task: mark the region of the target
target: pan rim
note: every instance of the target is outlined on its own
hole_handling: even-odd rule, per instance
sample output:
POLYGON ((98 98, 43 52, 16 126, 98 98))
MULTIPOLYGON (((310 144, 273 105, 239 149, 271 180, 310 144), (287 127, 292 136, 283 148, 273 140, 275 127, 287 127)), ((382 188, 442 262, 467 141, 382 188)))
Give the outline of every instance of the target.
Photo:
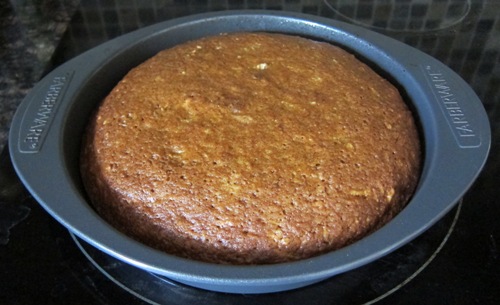
POLYGON ((195 286, 216 291, 258 293, 286 290, 306 285, 352 269, 370 262, 396 249, 416 237, 448 212, 460 199, 476 178, 485 163, 490 144, 490 130, 486 115, 479 100, 468 86, 451 70, 430 56, 392 39, 359 27, 329 19, 297 13, 266 11, 229 11, 194 15, 160 23, 125 35, 105 43, 69 61, 48 74, 30 93, 16 112, 9 135, 10 151, 15 169, 23 182, 38 202, 57 220, 74 234, 103 251, 137 267, 195 286), (431 72, 440 73, 456 83, 454 90, 467 96, 471 105, 462 105, 472 116, 480 138, 479 147, 460 147, 449 128, 446 116, 441 106, 435 105, 428 107, 423 100, 415 107, 421 119, 426 143, 426 158, 421 181, 414 197, 403 211, 384 227, 350 246, 306 260, 280 264, 253 266, 237 266, 203 263, 172 256, 145 246, 123 235, 106 223, 88 206, 77 206, 87 202, 71 181, 71 176, 65 167, 64 148, 65 127, 68 123, 65 116, 71 107, 70 97, 80 93, 77 88, 96 75, 98 67, 142 44, 153 43, 155 38, 165 35, 174 35, 180 41, 179 33, 197 28, 202 30, 194 35, 206 35, 210 26, 215 27, 222 22, 231 22, 236 30, 283 30, 290 34, 313 35, 319 32, 318 37, 357 51, 378 64, 383 60, 383 68, 397 80, 401 82, 410 97, 430 100, 439 98, 434 91, 428 88, 433 76, 426 75, 426 66, 433 67, 431 72), (62 94, 61 103, 53 115, 40 151, 36 152, 21 151, 21 142, 25 140, 26 123, 30 121, 34 106, 45 94, 55 76, 64 74, 83 62, 87 62, 100 53, 104 55, 88 67, 84 75, 78 71, 70 73, 67 87, 62 94), (457 175, 466 173, 467 177, 453 180, 459 186, 449 186, 439 182, 443 175, 434 178, 433 173, 446 169, 457 175), (452 152, 456 157, 455 163, 469 162, 468 167, 462 171, 452 168, 453 163, 442 159, 452 152), (54 180, 53 186, 59 187, 57 197, 47 189, 47 180, 54 180), (448 190, 450 194, 437 194, 435 183, 448 190), (423 205, 428 200, 441 200, 438 206, 423 205), (61 206, 59 196, 68 201, 69 206, 61 206), (415 55, 409 59, 403 59, 403 53, 415 55), (366 249, 378 249, 368 254, 366 249), (429 190, 434 190, 434 194, 425 194, 429 190), (51 173, 49 179, 44 174, 51 173), (51 176, 56 171, 58 176, 51 176), (422 204, 424 208, 416 206, 422 204))

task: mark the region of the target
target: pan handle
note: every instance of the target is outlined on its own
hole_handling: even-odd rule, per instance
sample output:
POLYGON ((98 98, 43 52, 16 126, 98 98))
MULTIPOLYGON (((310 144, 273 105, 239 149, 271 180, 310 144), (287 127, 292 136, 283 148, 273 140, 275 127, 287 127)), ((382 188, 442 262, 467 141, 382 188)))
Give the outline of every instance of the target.
POLYGON ((25 110, 19 113, 24 113, 19 128, 19 136, 17 146, 20 153, 39 153, 46 138, 52 123, 74 74, 73 70, 53 74, 44 78, 36 87, 29 97, 31 101, 24 103, 25 110))
POLYGON ((429 102, 434 104, 439 110, 442 115, 442 119, 448 126, 450 131, 459 147, 465 149, 478 148, 489 141, 482 138, 488 136, 484 134, 484 130, 489 130, 487 116, 484 112, 479 99, 466 83, 453 72, 443 65, 435 65, 431 64, 423 64, 419 66, 421 74, 425 80, 422 83, 427 85, 430 98, 429 102))

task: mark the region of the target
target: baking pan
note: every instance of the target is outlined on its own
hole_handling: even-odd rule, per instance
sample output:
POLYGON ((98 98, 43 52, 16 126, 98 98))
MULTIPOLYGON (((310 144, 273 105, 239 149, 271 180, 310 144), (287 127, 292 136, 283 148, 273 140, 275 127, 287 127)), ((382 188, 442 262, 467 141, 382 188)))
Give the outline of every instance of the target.
POLYGON ((72 233, 103 252, 131 265, 185 284, 214 291, 237 293, 262 293, 282 291, 305 286, 371 262, 395 250, 428 229, 454 206, 475 180, 484 165, 490 146, 490 129, 486 114, 478 97, 460 77, 439 61, 417 50, 397 41, 366 29, 329 19, 294 13, 267 11, 226 11, 191 16, 164 22, 119 37, 101 45, 67 62, 54 70, 40 81, 20 105, 13 120, 9 136, 10 152, 16 172, 35 199, 58 221, 72 233), (132 68, 161 50, 186 41, 209 35, 238 31, 264 31, 298 35, 338 45, 352 52, 398 86, 418 119, 424 144, 424 164, 419 185, 407 207, 385 226, 354 244, 320 256, 295 262, 267 265, 244 266, 220 265, 200 262, 169 255, 146 246, 120 233, 98 216, 89 204, 81 182, 79 170, 79 153, 82 134, 90 114, 120 79, 132 68))

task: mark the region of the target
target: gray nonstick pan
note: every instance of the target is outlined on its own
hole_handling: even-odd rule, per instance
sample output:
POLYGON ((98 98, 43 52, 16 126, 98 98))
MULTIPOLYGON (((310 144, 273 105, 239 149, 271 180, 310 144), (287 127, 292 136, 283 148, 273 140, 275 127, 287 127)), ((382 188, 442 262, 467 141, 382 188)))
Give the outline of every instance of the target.
POLYGON ((478 176, 488 155, 490 144, 490 126, 481 102, 469 86, 449 68, 435 59, 405 44, 366 29, 325 18, 293 13, 266 11, 226 11, 191 16, 164 22, 121 36, 82 54, 53 70, 36 85, 19 107, 12 123, 9 138, 10 155, 17 173, 34 198, 58 221, 72 233, 99 250, 137 268, 192 286, 215 291, 238 293, 262 293, 282 291, 305 286, 353 269, 378 259, 417 237, 452 209, 478 176), (413 197, 405 209, 384 227, 355 243, 341 249, 305 260, 281 264, 240 266, 210 264, 172 256, 146 246, 120 233, 99 217, 88 202, 79 174, 79 153, 82 134, 91 112, 129 70, 161 50, 186 41, 209 35, 240 31, 257 31, 276 32, 302 36, 331 43, 345 48, 394 83, 400 90, 416 116, 424 143, 424 165, 419 185, 413 197))

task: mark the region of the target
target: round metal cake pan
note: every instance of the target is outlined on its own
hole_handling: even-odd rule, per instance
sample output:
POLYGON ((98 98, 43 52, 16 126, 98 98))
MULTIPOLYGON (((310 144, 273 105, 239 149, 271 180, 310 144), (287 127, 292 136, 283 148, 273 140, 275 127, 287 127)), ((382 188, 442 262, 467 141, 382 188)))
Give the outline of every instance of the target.
POLYGON ((305 286, 371 262, 393 251, 418 236, 446 214, 460 199, 478 176, 486 160, 490 145, 490 128, 486 114, 479 99, 468 85, 455 73, 439 61, 405 44, 363 28, 324 18, 294 13, 263 11, 227 11, 192 16, 164 22, 142 29, 109 41, 67 62, 54 70, 40 81, 20 105, 13 120, 9 137, 10 151, 15 169, 27 188, 39 203, 58 221, 74 234, 105 253, 144 270, 193 286, 210 290, 235 293, 262 293, 282 291, 305 286), (384 227, 355 243, 339 250, 301 261, 270 265, 240 266, 211 264, 180 258, 155 250, 129 238, 116 230, 98 216, 89 204, 81 182, 79 170, 79 153, 82 134, 91 112, 129 70, 161 50, 186 41, 209 35, 239 31, 255 31, 276 32, 302 36, 338 45, 352 52, 398 86, 418 119, 424 144, 424 164, 418 188, 406 208, 384 227))

